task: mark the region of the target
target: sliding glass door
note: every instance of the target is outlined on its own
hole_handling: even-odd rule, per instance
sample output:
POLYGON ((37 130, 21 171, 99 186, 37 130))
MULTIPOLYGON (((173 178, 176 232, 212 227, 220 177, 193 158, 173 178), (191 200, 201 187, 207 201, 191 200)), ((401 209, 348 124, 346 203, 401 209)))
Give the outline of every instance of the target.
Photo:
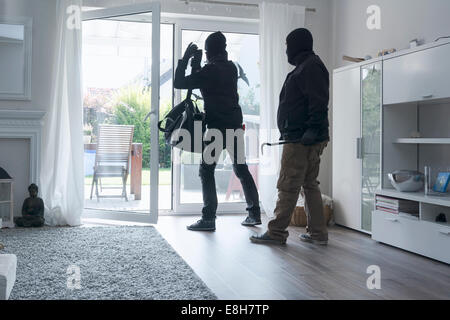
POLYGON ((168 186, 163 194, 169 199, 161 199, 161 206, 167 205, 170 210, 171 199, 170 184, 171 178, 170 162, 170 149, 166 150, 164 145, 160 146, 160 136, 157 125, 160 115, 160 92, 166 105, 162 109, 171 109, 173 62, 171 58, 160 61, 160 32, 172 49, 173 25, 160 26, 160 8, 159 3, 146 4, 89 11, 83 14, 83 58, 85 166, 85 207, 89 209, 115 212, 126 212, 141 213, 150 214, 148 221, 156 223, 160 206, 159 201, 159 181, 164 181, 168 186))
MULTIPOLYGON (((227 48, 229 59, 234 62, 241 77, 238 81, 238 88, 245 126, 246 154, 247 164, 258 186, 259 148, 260 142, 258 141, 259 131, 259 90, 260 86, 259 79, 259 37, 256 33, 256 25, 235 25, 233 29, 225 26, 207 24, 192 26, 185 24, 179 33, 179 53, 180 57, 190 42, 194 42, 199 48, 204 49, 204 43, 208 35, 219 29, 223 32, 227 39, 227 48)), ((174 160, 174 210, 178 213, 201 213, 202 201, 202 194, 199 173, 200 155, 174 150, 173 154, 174 160)), ((245 212, 246 205, 242 187, 239 180, 233 172, 231 160, 225 150, 221 156, 215 172, 216 186, 219 203, 218 212, 229 212, 238 213, 245 212)), ((182 91, 178 93, 178 101, 185 97, 186 92, 182 91)), ((203 101, 199 100, 198 105, 203 108, 203 101)), ((201 96, 197 89, 194 93, 201 96)), ((203 60, 207 60, 204 55, 203 60)))

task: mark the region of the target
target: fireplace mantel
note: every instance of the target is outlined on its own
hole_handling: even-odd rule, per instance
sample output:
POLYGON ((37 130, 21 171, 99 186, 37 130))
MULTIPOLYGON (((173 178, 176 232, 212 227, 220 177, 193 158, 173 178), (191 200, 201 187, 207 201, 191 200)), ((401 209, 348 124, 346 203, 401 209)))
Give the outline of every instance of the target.
POLYGON ((39 176, 41 153, 41 142, 43 119, 45 115, 45 111, 23 110, 0 110, 0 139, 30 139, 30 183, 37 183, 39 186, 39 176))

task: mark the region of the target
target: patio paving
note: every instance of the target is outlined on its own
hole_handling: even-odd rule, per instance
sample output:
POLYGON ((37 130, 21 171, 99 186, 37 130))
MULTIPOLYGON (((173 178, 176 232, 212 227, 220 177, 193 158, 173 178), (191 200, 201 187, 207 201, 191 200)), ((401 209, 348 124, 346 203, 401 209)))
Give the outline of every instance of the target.
MULTIPOLYGON (((134 195, 130 195, 130 188, 127 184, 127 192, 129 201, 127 201, 123 198, 101 198, 98 202, 94 192, 93 199, 90 201, 90 185, 85 185, 85 208, 99 210, 121 211, 140 212, 145 213, 149 211, 150 205, 150 186, 146 185, 142 186, 142 200, 134 200, 134 195)), ((171 210, 171 205, 172 189, 170 185, 159 185, 159 206, 160 210, 171 210)), ((183 190, 182 199, 187 203, 202 203, 202 195, 200 190, 183 190)), ((107 187, 113 187, 118 189, 104 189, 103 191, 99 191, 101 195, 117 195, 121 194, 121 185, 110 185, 107 187)), ((237 193, 230 196, 229 202, 241 202, 244 200, 237 193)), ((225 202, 226 193, 218 192, 218 198, 219 202, 225 202)))

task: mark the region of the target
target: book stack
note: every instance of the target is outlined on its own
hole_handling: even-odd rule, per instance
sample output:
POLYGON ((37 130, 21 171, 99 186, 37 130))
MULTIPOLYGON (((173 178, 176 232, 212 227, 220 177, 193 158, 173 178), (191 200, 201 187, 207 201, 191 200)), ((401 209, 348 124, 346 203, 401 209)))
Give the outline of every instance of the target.
POLYGON ((397 215, 410 218, 419 219, 419 203, 414 201, 399 199, 384 196, 376 195, 376 210, 393 214, 399 214, 397 215))

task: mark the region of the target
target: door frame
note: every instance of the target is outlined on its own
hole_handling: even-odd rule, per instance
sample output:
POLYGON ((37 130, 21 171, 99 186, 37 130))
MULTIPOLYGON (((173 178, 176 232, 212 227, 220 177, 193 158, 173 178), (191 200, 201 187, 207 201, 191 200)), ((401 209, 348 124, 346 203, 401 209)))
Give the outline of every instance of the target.
MULTIPOLYGON (((182 56, 182 31, 189 30, 210 32, 214 32, 219 30, 225 33, 234 33, 259 35, 259 20, 255 19, 243 19, 220 17, 190 16, 184 15, 181 17, 162 17, 163 23, 170 23, 174 24, 174 60, 175 68, 178 61, 182 56)), ((181 203, 181 162, 178 155, 179 151, 172 149, 172 195, 173 193, 172 203, 173 213, 180 215, 184 215, 201 214, 202 203, 181 203)), ((246 213, 246 203, 240 203, 219 203, 217 211, 217 214, 246 213)), ((174 90, 174 106, 181 102, 181 90, 174 90)))
MULTIPOLYGON (((150 160, 150 186, 159 186, 159 134, 158 123, 159 119, 160 89, 160 34, 161 12, 161 6, 159 2, 153 2, 149 3, 137 4, 86 11, 82 13, 82 20, 86 21, 111 18, 139 14, 151 13, 152 35, 152 70, 151 93, 150 128, 150 147, 151 151, 150 160)), ((158 219, 159 206, 158 201, 158 187, 150 187, 150 210, 149 215, 145 215, 145 223, 157 224, 158 219)), ((104 214, 105 218, 110 219, 115 219, 114 215, 108 214, 104 214)))

